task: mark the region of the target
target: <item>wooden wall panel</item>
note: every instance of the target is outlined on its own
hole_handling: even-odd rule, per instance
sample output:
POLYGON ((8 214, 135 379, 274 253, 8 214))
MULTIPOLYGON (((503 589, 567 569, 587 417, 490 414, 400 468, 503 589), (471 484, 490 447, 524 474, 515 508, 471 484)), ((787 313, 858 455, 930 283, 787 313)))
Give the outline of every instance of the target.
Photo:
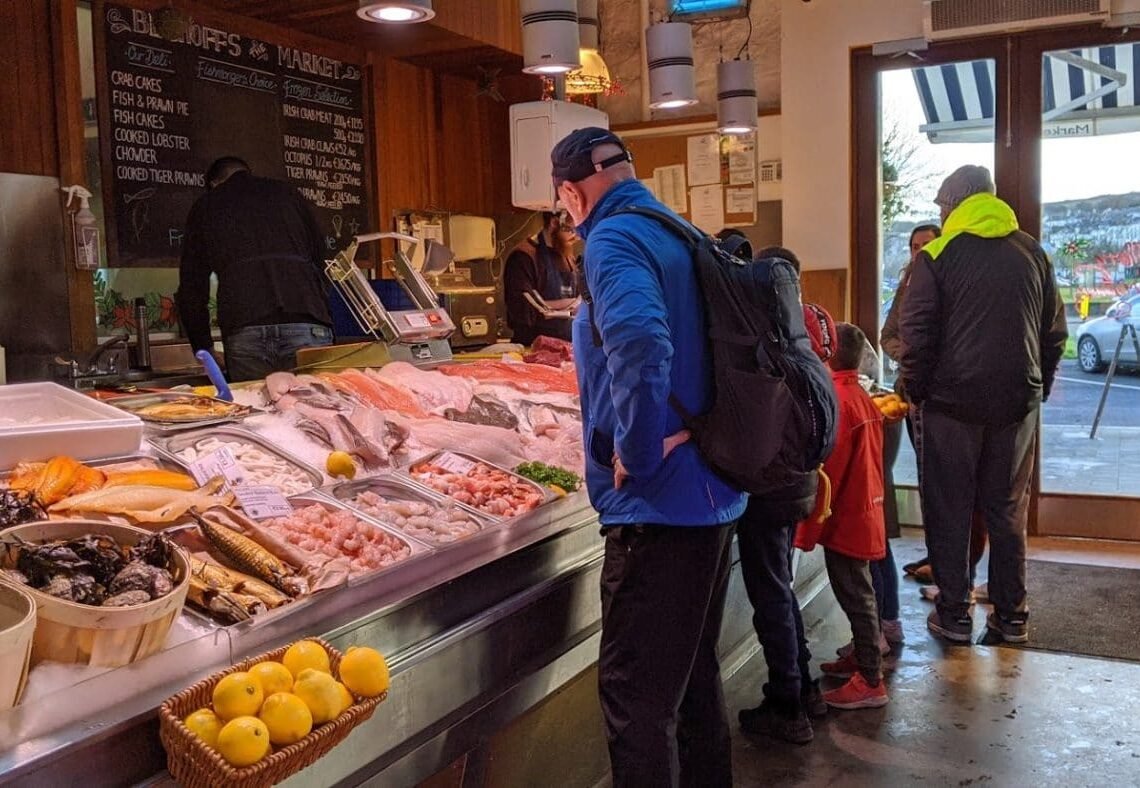
POLYGON ((391 230, 393 213, 404 209, 425 208, 432 204, 438 191, 439 174, 436 155, 438 148, 434 75, 429 70, 391 59, 375 59, 373 63, 376 154, 375 160, 377 192, 377 228, 391 230))
MULTIPOLYGON (((472 80, 445 74, 439 76, 437 84, 439 88, 441 188, 438 207, 449 211, 488 215, 493 213, 490 174, 495 164, 492 155, 493 142, 490 138, 488 110, 483 106, 491 100, 477 95, 477 84, 472 80)), ((509 166, 509 157, 503 166, 509 166)))
POLYGON ((6 73, 0 82, 0 171, 53 176, 59 175, 51 35, 51 15, 54 3, 49 0, 0 0, 0 52, 4 53, 6 73))
POLYGON ((823 307, 837 321, 849 321, 847 306, 847 269, 805 269, 801 273, 802 300, 806 303, 814 303, 823 307))
POLYGON ((476 2, 469 0, 434 0, 436 15, 434 23, 455 33, 508 52, 522 54, 522 43, 519 5, 518 0, 500 0, 476 2))

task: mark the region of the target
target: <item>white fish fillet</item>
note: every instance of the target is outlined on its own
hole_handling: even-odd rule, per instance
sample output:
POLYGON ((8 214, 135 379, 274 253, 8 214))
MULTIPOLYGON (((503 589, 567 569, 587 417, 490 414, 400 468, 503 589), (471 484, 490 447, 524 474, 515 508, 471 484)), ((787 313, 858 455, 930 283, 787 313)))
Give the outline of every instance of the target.
POLYGON ((140 522, 153 523, 168 523, 178 519, 194 506, 202 511, 217 505, 227 505, 233 501, 233 494, 214 495, 220 485, 220 480, 215 480, 206 486, 191 492, 180 491, 161 487, 140 485, 106 488, 70 497, 52 505, 49 510, 53 512, 86 512, 123 515, 140 522))

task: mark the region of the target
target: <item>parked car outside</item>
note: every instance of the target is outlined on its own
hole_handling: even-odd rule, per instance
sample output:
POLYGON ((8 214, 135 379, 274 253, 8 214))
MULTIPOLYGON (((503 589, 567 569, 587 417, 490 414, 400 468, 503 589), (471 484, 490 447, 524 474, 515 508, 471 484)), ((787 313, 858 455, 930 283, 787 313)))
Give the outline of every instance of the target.
MULTIPOLYGON (((1083 323, 1078 331, 1077 344, 1078 363, 1083 372, 1094 373, 1103 370, 1111 361, 1121 335, 1122 326, 1130 324, 1140 329, 1140 294, 1130 296, 1114 303, 1103 316, 1083 323)), ((1126 336, 1118 361, 1118 365, 1134 366, 1140 363, 1131 336, 1126 336)))

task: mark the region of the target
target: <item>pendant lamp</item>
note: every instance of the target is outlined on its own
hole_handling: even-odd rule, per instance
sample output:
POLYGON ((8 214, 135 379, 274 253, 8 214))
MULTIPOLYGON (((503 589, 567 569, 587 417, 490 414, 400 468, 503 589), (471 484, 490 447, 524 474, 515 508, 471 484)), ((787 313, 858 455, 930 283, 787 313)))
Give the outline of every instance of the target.
POLYGON ((646 54, 648 63, 650 90, 650 107, 656 109, 676 109, 697 103, 693 54, 692 28, 689 24, 678 22, 663 22, 650 26, 646 31, 646 54))
POLYGON ((579 67, 579 31, 577 9, 577 0, 520 0, 524 57, 524 73, 551 75, 564 74, 579 67))
POLYGON ((600 42, 598 12, 598 0, 577 0, 580 47, 579 52, 580 67, 566 76, 566 93, 573 95, 581 95, 603 93, 611 89, 613 85, 607 65, 599 52, 600 42))
POLYGON ((422 22, 432 19, 435 15, 431 0, 360 0, 357 15, 366 21, 379 23, 398 24, 406 24, 422 22))
POLYGON ((756 130, 757 126, 758 104, 754 65, 752 61, 739 59, 719 63, 717 70, 718 130, 724 134, 746 134, 756 130))

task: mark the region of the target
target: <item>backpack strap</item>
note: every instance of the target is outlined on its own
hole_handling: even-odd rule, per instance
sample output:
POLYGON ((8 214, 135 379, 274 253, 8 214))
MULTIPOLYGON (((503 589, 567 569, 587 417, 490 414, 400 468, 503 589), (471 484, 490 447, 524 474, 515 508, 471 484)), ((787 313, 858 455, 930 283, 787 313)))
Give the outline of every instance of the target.
POLYGON ((672 214, 663 212, 648 206, 631 205, 617 210, 611 215, 628 214, 635 214, 655 220, 686 242, 691 249, 695 249, 701 239, 705 237, 703 233, 690 223, 679 217, 672 214))

